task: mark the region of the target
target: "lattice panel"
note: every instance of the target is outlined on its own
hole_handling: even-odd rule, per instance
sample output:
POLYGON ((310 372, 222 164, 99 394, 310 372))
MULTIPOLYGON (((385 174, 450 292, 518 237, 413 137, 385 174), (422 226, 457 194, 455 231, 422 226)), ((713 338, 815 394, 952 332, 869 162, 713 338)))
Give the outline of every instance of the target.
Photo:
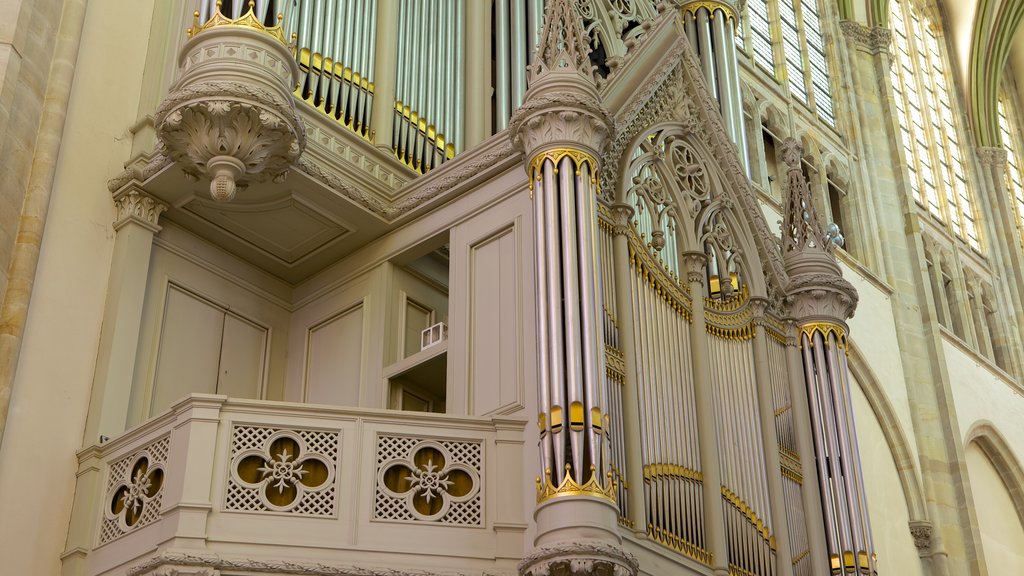
POLYGON ((374 519, 383 520, 436 523, 454 525, 481 525, 483 521, 482 498, 482 442, 467 441, 430 440, 397 436, 378 436, 377 449, 377 480, 374 504, 374 519), (440 509, 432 514, 417 509, 413 499, 429 496, 431 501, 440 498, 440 509), (443 456, 444 466, 437 465, 429 458, 426 463, 417 454, 422 450, 430 450, 443 456), (386 479, 389 471, 396 467, 399 473, 391 473, 390 478, 400 477, 409 482, 410 486, 388 486, 386 479), (457 475, 470 481, 472 487, 463 494, 456 493, 457 485, 453 480, 457 475))
POLYGON ((284 429, 258 426, 236 425, 232 431, 228 481, 224 510, 229 511, 284 513, 300 515, 325 517, 337 515, 337 505, 340 432, 303 429, 284 429), (308 462, 325 467, 328 477, 323 483, 315 486, 308 486, 308 462), (294 499, 287 503, 273 502, 266 496, 281 485, 295 493, 294 499), (272 445, 282 439, 298 447, 298 453, 272 453, 272 445), (263 464, 254 472, 249 469, 248 476, 239 466, 247 459, 255 459, 263 464))
POLYGON ((119 459, 110 464, 104 499, 104 512, 102 517, 98 543, 102 545, 159 519, 163 493, 163 472, 167 467, 167 459, 169 448, 169 436, 164 436, 149 445, 119 459), (152 496, 144 495, 137 502, 139 514, 129 526, 125 511, 115 512, 116 501, 123 499, 125 493, 120 488, 129 490, 136 479, 132 477, 132 472, 141 459, 145 459, 147 468, 142 481, 154 485, 155 473, 159 471, 160 478, 152 496))

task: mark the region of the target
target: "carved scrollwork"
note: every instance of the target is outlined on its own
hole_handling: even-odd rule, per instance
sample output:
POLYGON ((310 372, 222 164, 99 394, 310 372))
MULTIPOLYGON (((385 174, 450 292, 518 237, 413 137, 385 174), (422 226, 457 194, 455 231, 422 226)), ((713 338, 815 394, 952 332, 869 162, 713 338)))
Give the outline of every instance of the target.
POLYGON ((559 544, 538 549, 523 558, 518 567, 520 576, 637 576, 639 564, 635 556, 617 547, 604 544, 571 542, 559 544))
POLYGON ((283 178, 291 165, 301 154, 305 141, 304 129, 291 104, 282 102, 278 95, 260 88, 240 83, 224 82, 202 82, 187 86, 167 97, 157 114, 157 130, 172 159, 180 164, 185 171, 197 175, 208 175, 212 178, 211 195, 218 201, 228 201, 234 196, 237 183, 254 182, 283 178))

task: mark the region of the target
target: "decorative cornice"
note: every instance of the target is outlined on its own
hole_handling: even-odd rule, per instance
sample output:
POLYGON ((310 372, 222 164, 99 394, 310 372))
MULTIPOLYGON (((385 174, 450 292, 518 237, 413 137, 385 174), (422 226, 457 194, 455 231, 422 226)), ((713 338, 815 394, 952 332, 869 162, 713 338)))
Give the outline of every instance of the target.
POLYGON ((849 20, 842 20, 840 23, 841 30, 848 39, 873 54, 878 54, 883 52, 889 53, 891 42, 891 29, 877 26, 869 27, 855 21, 849 20))
POLYGON ((414 194, 403 195, 400 190, 397 194, 399 199, 394 202, 388 202, 366 192, 354 184, 344 180, 332 172, 325 170, 321 164, 303 155, 298 161, 295 168, 324 183, 350 200, 360 205, 389 222, 401 217, 470 180, 479 176, 494 167, 513 157, 516 153, 508 139, 499 137, 487 152, 482 154, 466 153, 432 171, 430 175, 420 177, 408 183, 406 187, 417 190, 414 194))
POLYGON ((111 193, 115 193, 127 184, 133 180, 142 183, 174 162, 166 155, 166 151, 161 143, 158 144, 150 158, 142 157, 128 164, 124 170, 107 182, 107 188, 111 193))
POLYGON ((167 205, 151 196, 139 187, 126 187, 114 195, 114 200, 116 211, 116 215, 113 225, 115 230, 118 230, 129 222, 134 222, 156 233, 161 229, 158 223, 160 214, 168 209, 167 205))
POLYGON ((996 166, 1001 168, 1005 167, 1007 160, 1007 150, 1003 147, 977 147, 976 151, 979 162, 985 166, 996 166))
POLYGON ((564 542, 538 549, 525 556, 518 566, 519 576, 636 576, 639 569, 639 563, 635 556, 617 547, 606 544, 574 542, 564 542))
POLYGON ((203 574, 203 571, 183 570, 185 568, 196 568, 217 571, 230 570, 234 572, 321 576, 452 576, 457 573, 432 572, 423 570, 399 570, 383 568, 370 568, 351 566, 335 566, 317 563, 306 563, 282 561, 265 561, 245 558, 237 559, 224 558, 216 554, 194 553, 164 552, 126 570, 127 576, 154 576, 166 574, 203 574))
POLYGON ((909 522, 909 530, 920 557, 928 557, 932 555, 933 537, 933 525, 930 521, 918 520, 909 522))

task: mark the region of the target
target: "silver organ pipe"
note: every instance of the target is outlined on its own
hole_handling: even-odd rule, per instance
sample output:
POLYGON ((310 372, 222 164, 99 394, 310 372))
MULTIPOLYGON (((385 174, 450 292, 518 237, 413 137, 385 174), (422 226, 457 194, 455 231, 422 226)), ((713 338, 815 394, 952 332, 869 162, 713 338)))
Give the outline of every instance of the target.
POLYGON ((494 0, 495 74, 494 115, 493 120, 495 133, 505 129, 513 111, 521 105, 527 88, 527 63, 531 61, 538 41, 538 35, 543 23, 543 0, 494 0))
POLYGON ((727 132, 737 149, 745 168, 749 171, 749 159, 746 148, 746 138, 743 118, 742 97, 735 46, 735 28, 738 24, 734 8, 726 4, 685 0, 682 5, 685 32, 700 61, 708 87, 714 97, 718 100, 727 132))
POLYGON ((285 14, 293 16, 286 18, 286 35, 294 34, 296 59, 299 65, 301 76, 296 95, 326 115, 332 116, 341 124, 368 139, 372 138, 369 103, 373 93, 372 72, 370 56, 374 53, 374 35, 376 12, 376 0, 286 0, 285 14))
POLYGON ((454 111, 463 94, 462 54, 464 17, 464 3, 459 0, 403 0, 399 7, 399 45, 397 66, 400 78, 396 88, 394 143, 396 156, 410 168, 425 173, 453 157, 458 145, 455 139, 460 132, 460 115, 454 111))

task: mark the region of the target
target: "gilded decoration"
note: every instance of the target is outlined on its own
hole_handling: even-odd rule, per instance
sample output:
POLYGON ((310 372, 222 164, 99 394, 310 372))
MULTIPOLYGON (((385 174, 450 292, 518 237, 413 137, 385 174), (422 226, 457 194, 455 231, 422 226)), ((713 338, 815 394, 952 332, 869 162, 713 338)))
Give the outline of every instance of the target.
POLYGON ((587 496, 600 498, 615 503, 616 501, 616 483, 612 472, 608 472, 605 482, 600 482, 594 466, 590 466, 590 479, 585 483, 581 484, 572 477, 572 464, 566 464, 564 478, 557 487, 551 481, 552 474, 550 469, 545 470, 546 481, 542 481, 541 477, 536 478, 537 490, 537 502, 539 503, 557 498, 571 496, 587 496))
POLYGON ((699 10, 703 9, 707 10, 711 19, 715 19, 716 11, 722 11, 728 22, 731 22, 733 26, 737 26, 738 22, 733 7, 723 2, 714 0, 699 0, 701 1, 690 2, 685 4, 680 8, 683 14, 692 14, 696 19, 699 10))
POLYGON ((530 194, 532 199, 535 187, 535 183, 541 180, 544 163, 550 160, 553 166, 553 173, 557 176, 562 158, 570 158, 574 164, 576 177, 580 177, 582 165, 587 164, 590 168, 590 181, 595 187, 595 193, 599 194, 597 177, 598 163, 594 156, 585 151, 568 148, 553 148, 539 153, 531 160, 529 168, 530 194))
POLYGON ((826 346, 830 346, 832 341, 829 337, 835 335, 835 340, 841 349, 846 351, 847 347, 847 338, 845 329, 842 325, 832 322, 812 322, 800 325, 800 332, 802 336, 806 336, 810 346, 814 347, 814 334, 820 333, 826 346))
POLYGON ((187 30, 187 37, 191 38, 200 33, 213 28, 229 26, 250 29, 266 33, 287 45, 282 26, 283 14, 277 14, 277 25, 269 27, 259 20, 255 13, 255 0, 248 0, 248 11, 237 19, 232 19, 222 14, 221 9, 222 1, 218 0, 216 4, 216 9, 212 17, 204 23, 200 23, 200 11, 194 11, 194 25, 187 30))
POLYGON ((642 244, 634 229, 630 235, 630 262, 633 269, 648 285, 652 287, 663 300, 671 306, 676 313, 684 317, 687 321, 691 321, 690 309, 691 303, 689 296, 680 285, 677 278, 675 278, 665 269, 663 264, 658 263, 642 244))

